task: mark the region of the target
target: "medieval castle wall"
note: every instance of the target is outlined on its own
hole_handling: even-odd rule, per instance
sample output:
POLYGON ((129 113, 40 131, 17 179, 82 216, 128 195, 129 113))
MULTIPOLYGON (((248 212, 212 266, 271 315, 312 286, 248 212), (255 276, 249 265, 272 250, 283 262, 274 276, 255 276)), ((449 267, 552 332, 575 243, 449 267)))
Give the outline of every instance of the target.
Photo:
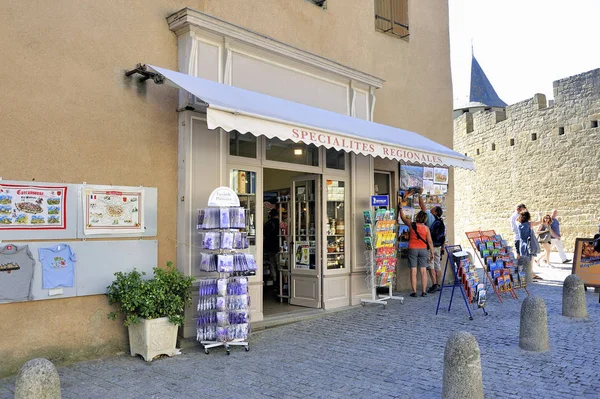
POLYGON ((455 191, 455 237, 468 247, 464 232, 468 231, 493 229, 511 242, 514 238, 508 220, 517 203, 525 203, 535 219, 538 211, 544 215, 557 208, 565 250, 572 251, 576 237, 590 237, 598 231, 600 206, 600 68, 553 82, 555 103, 548 107, 544 94, 536 94, 533 98, 506 107, 505 111, 483 111, 463 114, 454 120, 454 150, 475 159, 476 172, 455 169, 454 187, 455 191))

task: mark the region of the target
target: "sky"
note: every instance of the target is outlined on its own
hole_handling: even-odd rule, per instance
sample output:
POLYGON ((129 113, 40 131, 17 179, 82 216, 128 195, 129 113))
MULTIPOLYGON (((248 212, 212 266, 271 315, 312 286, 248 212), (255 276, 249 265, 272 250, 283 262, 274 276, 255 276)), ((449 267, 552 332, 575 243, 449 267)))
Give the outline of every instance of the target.
POLYGON ((471 58, 471 43, 476 58, 501 99, 509 105, 532 97, 537 93, 544 93, 549 100, 553 98, 553 81, 600 67, 600 0, 449 0, 450 20, 451 60, 455 107, 467 102, 469 93, 471 58))

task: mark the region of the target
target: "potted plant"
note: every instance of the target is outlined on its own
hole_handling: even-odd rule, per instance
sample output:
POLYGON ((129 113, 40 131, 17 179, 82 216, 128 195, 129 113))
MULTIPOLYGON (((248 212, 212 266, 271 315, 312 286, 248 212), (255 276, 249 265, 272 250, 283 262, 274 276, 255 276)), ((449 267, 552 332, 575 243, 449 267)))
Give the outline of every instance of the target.
POLYGON ((167 262, 167 269, 153 268, 154 278, 145 278, 145 272, 140 273, 135 269, 130 272, 118 272, 114 274, 116 278, 107 289, 109 304, 116 305, 117 311, 108 313, 108 319, 116 320, 118 314, 122 314, 124 318, 124 325, 128 327, 130 350, 132 357, 139 353, 146 361, 150 361, 156 356, 162 354, 173 356, 179 352, 176 348, 177 328, 183 325, 185 308, 191 299, 190 291, 194 281, 194 277, 184 275, 175 268, 171 262, 167 262))

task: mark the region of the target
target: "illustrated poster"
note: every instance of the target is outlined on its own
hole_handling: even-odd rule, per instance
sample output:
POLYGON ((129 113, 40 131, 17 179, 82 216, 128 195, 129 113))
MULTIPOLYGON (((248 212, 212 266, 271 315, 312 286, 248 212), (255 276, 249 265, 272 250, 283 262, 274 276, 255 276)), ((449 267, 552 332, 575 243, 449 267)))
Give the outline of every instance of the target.
POLYGON ((84 235, 105 234, 144 233, 143 212, 143 189, 120 188, 116 187, 108 189, 104 188, 88 187, 82 189, 83 210, 84 222, 84 235))
POLYGON ((578 275, 583 281, 586 286, 593 287, 600 287, 600 252, 595 251, 594 246, 593 239, 577 238, 576 240, 574 257, 572 269, 572 274, 578 275))
POLYGON ((67 186, 62 186, 50 187, 46 186, 0 184, 0 230, 45 230, 66 229, 66 199, 67 186))
POLYGON ((420 166, 404 165, 400 165, 400 185, 402 189, 408 189, 412 187, 423 187, 423 179, 424 167, 420 166))
POLYGON ((298 241, 296 244, 296 268, 303 269, 310 269, 310 246, 308 242, 304 241, 298 241))
POLYGON ((439 184, 448 184, 448 169, 446 168, 434 168, 434 183, 439 184))
POLYGON ((434 168, 428 167, 424 167, 423 178, 425 180, 433 180, 434 176, 434 168))

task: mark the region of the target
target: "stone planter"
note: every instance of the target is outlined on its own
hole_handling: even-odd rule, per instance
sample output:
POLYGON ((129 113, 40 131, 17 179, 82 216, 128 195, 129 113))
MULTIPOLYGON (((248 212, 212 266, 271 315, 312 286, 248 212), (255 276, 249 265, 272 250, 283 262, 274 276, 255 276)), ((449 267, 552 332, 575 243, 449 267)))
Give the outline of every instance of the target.
POLYGON ((149 363, 154 357, 163 354, 171 357, 179 353, 176 345, 178 326, 169 322, 167 317, 149 320, 145 319, 140 319, 140 323, 129 325, 128 330, 131 356, 140 355, 149 363))

